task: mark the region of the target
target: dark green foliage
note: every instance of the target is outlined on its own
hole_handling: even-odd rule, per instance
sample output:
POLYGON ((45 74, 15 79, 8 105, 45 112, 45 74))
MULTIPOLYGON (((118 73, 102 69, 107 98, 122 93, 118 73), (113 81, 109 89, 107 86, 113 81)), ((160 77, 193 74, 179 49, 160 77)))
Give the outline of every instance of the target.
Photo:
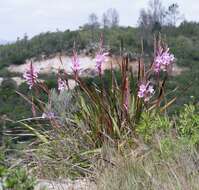
POLYGON ((140 124, 137 126, 136 131, 137 133, 143 137, 144 141, 149 142, 152 138, 153 140, 154 134, 155 134, 159 132, 166 133, 172 128, 172 124, 168 117, 166 117, 162 115, 157 114, 143 113, 142 116, 140 124))
POLYGON ((199 106, 197 105, 195 106, 191 104, 189 105, 185 105, 183 110, 181 106, 180 112, 178 116, 173 118, 155 113, 144 113, 142 114, 142 118, 140 124, 137 126, 136 131, 143 139, 145 142, 149 143, 153 139, 155 135, 161 134, 165 134, 168 135, 172 132, 175 136, 177 135, 179 139, 181 139, 187 143, 193 145, 199 145, 199 106))
POLYGON ((35 178, 34 178, 27 173, 25 169, 19 168, 9 169, 3 166, 0 166, 0 180, 3 190, 11 189, 14 190, 34 190, 35 184, 36 186, 36 182, 35 178))
MULTIPOLYGON (((63 32, 59 31, 55 32, 50 32, 42 33, 30 39, 26 36, 22 39, 18 39, 16 43, 5 45, 0 45, 0 69, 10 64, 22 64, 27 59, 34 57, 39 58, 43 55, 46 57, 59 52, 66 52, 67 54, 71 54, 74 42, 76 42, 77 49, 82 50, 84 49, 91 50, 96 48, 99 41, 99 37, 101 33, 103 33, 104 39, 104 45, 115 53, 118 53, 122 50, 130 51, 136 53, 140 53, 141 48, 140 44, 142 36, 140 36, 140 31, 138 28, 126 27, 117 27, 101 29, 95 29, 94 37, 89 28, 84 27, 80 27, 80 29, 75 31, 67 30, 63 32)), ((162 31, 163 35, 166 35, 169 43, 170 47, 177 57, 179 59, 189 59, 198 60, 199 58, 198 47, 199 49, 199 24, 191 22, 183 22, 179 27, 163 26, 162 31)), ((146 52, 150 53, 152 52, 153 38, 152 39, 153 34, 151 32, 151 38, 150 42, 144 42, 144 48, 146 52)))
POLYGON ((36 184, 36 179, 29 174, 25 168, 15 167, 11 167, 10 163, 9 162, 6 158, 5 150, 1 147, 0 152, 0 189, 3 190, 34 190, 34 188, 36 184))
MULTIPOLYGON (((30 116, 30 105, 18 95, 16 93, 17 87, 15 81, 14 81, 11 79, 7 79, 3 81, 1 86, 0 89, 0 105, 1 103, 0 110, 0 115, 7 115, 7 117, 14 120, 19 119, 26 118, 30 116)), ((22 93, 28 93, 27 88, 28 87, 24 84, 23 84, 19 86, 19 89, 22 90, 22 93)))
POLYGON ((184 137, 191 141, 192 144, 196 144, 199 145, 199 110, 195 107, 192 105, 186 105, 183 111, 180 112, 179 121, 177 127, 178 130, 180 135, 183 137, 184 137))

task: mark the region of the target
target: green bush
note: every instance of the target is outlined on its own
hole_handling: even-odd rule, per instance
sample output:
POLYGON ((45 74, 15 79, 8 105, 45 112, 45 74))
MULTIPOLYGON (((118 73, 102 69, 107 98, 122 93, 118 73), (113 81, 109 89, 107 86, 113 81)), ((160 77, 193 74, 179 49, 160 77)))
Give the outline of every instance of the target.
POLYGON ((188 139, 192 144, 196 144, 199 145, 199 113, 198 108, 197 108, 192 105, 185 105, 185 106, 184 110, 180 112, 179 119, 176 127, 179 132, 180 136, 181 136, 188 139))
POLYGON ((11 167, 5 156, 6 156, 6 150, 4 150, 1 146, 0 155, 0 189, 3 190, 34 190, 34 188, 36 184, 36 179, 29 174, 27 173, 26 169, 18 167, 11 167))
POLYGON ((165 133, 169 131, 172 127, 172 123, 168 117, 167 116, 163 116, 159 114, 155 113, 154 114, 148 113, 143 113, 141 119, 141 121, 136 128, 136 132, 143 138, 145 142, 150 142, 154 137, 154 135, 162 132, 165 133))
POLYGON ((5 189, 6 190, 10 189, 15 190, 34 190, 35 184, 36 186, 36 182, 35 178, 34 178, 28 174, 27 174, 26 170, 18 168, 11 169, 7 169, 2 166, 0 168, 0 181, 2 185, 3 190, 5 189))

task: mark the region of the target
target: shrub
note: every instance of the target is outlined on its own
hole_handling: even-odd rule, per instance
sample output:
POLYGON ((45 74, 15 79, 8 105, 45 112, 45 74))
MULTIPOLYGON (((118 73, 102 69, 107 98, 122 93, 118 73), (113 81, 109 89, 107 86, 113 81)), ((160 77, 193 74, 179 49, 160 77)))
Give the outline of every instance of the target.
POLYGON ((179 116, 179 120, 177 125, 177 129, 182 137, 187 138, 193 144, 199 144, 199 113, 198 108, 193 106, 194 105, 185 105, 185 107, 183 111, 182 110, 179 116))
POLYGON ((9 89, 15 90, 17 87, 17 86, 16 82, 12 79, 4 79, 1 84, 1 88, 6 89, 4 90, 9 89))
POLYGON ((136 132, 143 138, 145 142, 149 142, 153 139, 155 134, 162 133, 160 132, 164 133, 169 132, 172 127, 172 123, 168 117, 166 116, 161 115, 156 113, 153 114, 149 113, 143 113, 141 118, 141 122, 139 124, 136 128, 136 132))
POLYGON ((7 161, 5 157, 5 153, 2 150, 2 146, 1 149, 0 154, 1 152, 0 159, 0 189, 5 190, 34 190, 34 188, 36 184, 36 179, 29 174, 27 173, 26 169, 18 167, 11 167, 9 162, 7 161))
MULTIPOLYGON (((73 70, 73 76, 78 87, 72 91, 64 92, 67 87, 67 74, 63 71, 58 72, 58 92, 48 89, 46 83, 39 81, 37 75, 30 76, 34 69, 32 64, 26 74, 28 74, 27 82, 34 91, 36 96, 35 98, 29 97, 25 98, 31 102, 34 108, 39 110, 46 122, 45 127, 35 129, 28 123, 21 123, 34 133, 42 143, 40 149, 43 154, 48 157, 48 161, 42 162, 47 167, 49 165, 53 167, 53 160, 57 158, 62 160, 58 168, 65 168, 68 166, 67 173, 73 175, 84 175, 93 170, 95 159, 99 158, 102 146, 107 143, 111 143, 113 147, 117 147, 118 151, 124 151, 125 147, 133 146, 134 142, 133 138, 136 134, 136 127, 142 122, 142 126, 138 129, 140 133, 144 135, 147 141, 150 135, 158 128, 170 127, 168 120, 160 119, 155 121, 149 131, 145 132, 147 125, 142 120, 145 113, 149 114, 148 118, 150 117, 150 113, 165 112, 170 104, 175 101, 175 97, 168 102, 164 101, 164 91, 166 79, 168 78, 169 70, 174 59, 173 55, 169 53, 167 48, 161 40, 157 42, 156 56, 152 65, 145 67, 143 58, 139 59, 137 78, 135 77, 129 64, 129 59, 128 55, 121 56, 118 63, 120 69, 116 70, 112 69, 102 74, 101 66, 104 62, 107 55, 101 46, 96 57, 96 64, 98 75, 94 79, 89 81, 81 78, 79 74, 77 59, 75 50, 74 49, 73 70), (45 92, 48 96, 48 103, 44 106, 45 99, 39 100, 40 94, 45 92), (53 152, 55 147, 59 147, 59 152, 53 152), (53 128, 46 130, 49 125, 53 128), (163 122, 159 127, 158 122, 163 122), (67 162, 63 163, 64 158, 67 162), (165 68, 165 60, 167 65, 165 68)), ((40 153, 40 161, 44 159, 40 153)), ((42 125, 45 124, 41 121, 42 125)))
POLYGON ((3 189, 21 190, 34 190, 35 184, 36 186, 36 182, 35 178, 34 178, 28 174, 27 174, 26 170, 17 168, 13 169, 6 169, 2 167, 0 169, 0 179, 3 189))

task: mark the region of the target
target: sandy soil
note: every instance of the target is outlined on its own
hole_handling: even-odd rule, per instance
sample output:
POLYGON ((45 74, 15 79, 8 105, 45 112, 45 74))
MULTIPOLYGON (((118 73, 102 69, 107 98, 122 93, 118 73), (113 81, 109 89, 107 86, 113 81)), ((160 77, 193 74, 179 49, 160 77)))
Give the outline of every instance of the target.
MULTIPOLYGON (((55 73, 60 69, 64 69, 67 73, 71 73, 72 71, 72 66, 71 57, 65 56, 61 56, 62 64, 59 57, 57 55, 56 57, 33 62, 34 67, 38 70, 38 72, 42 74, 55 73)), ((95 60, 96 59, 86 56, 80 56, 79 58, 80 62, 81 72, 80 74, 87 70, 96 70, 95 65, 96 65, 95 60)), ((24 73, 25 69, 26 70, 30 63, 30 60, 27 60, 25 64, 19 65, 12 65, 8 67, 8 70, 11 72, 20 73, 24 73)), ((114 68, 117 64, 116 63, 116 59, 114 58, 108 58, 106 63, 102 65, 102 70, 107 69, 111 67, 111 60, 114 64, 113 65, 114 68)), ((181 68, 176 65, 174 65, 173 69, 173 73, 176 75, 178 75, 182 73, 185 69, 186 68, 181 68)), ((130 63, 135 71, 137 70, 137 63, 138 62, 134 61, 130 63)))
MULTIPOLYGON (((51 58, 33 62, 34 67, 37 69, 40 74, 44 74, 55 73, 60 69, 64 69, 68 74, 72 73, 72 66, 71 57, 66 56, 62 56, 61 58, 62 62, 61 63, 59 56, 54 56, 56 57, 51 58)), ((96 74, 95 59, 87 56, 81 56, 79 57, 81 70, 80 74, 81 76, 94 75, 96 74)), ((11 72, 18 73, 22 74, 28 67, 30 63, 30 60, 27 60, 25 64, 19 65, 10 65, 7 69, 11 72)), ((111 62, 113 63, 113 67, 118 67, 117 60, 114 58, 109 58, 111 57, 107 58, 107 62, 102 66, 102 70, 109 69, 111 68, 111 62)), ((180 75, 182 72, 187 70, 187 68, 183 68, 178 66, 174 63, 172 74, 174 76, 180 75)), ((132 67, 133 71, 136 73, 138 68, 138 65, 136 61, 133 61, 129 63, 132 67)), ((16 81, 18 85, 25 81, 22 78, 18 77, 13 77, 12 79, 16 81)), ((71 81, 71 85, 73 86, 74 81, 71 81)), ((2 78, 0 78, 0 85, 2 81, 2 78)))
MULTIPOLYGON (((64 70, 68 73, 71 73, 72 71, 72 66, 71 57, 63 56, 62 57, 61 56, 62 64, 59 57, 57 55, 56 57, 39 61, 37 61, 33 62, 34 67, 42 74, 46 74, 55 72, 55 74, 58 70, 59 69, 66 69, 64 70)), ((81 70, 92 69, 90 70, 95 69, 95 59, 85 56, 81 56, 79 59, 81 64, 81 70)), ((23 73, 26 69, 30 63, 30 60, 27 60, 25 64, 19 65, 12 65, 8 67, 8 69, 10 72, 23 73)))

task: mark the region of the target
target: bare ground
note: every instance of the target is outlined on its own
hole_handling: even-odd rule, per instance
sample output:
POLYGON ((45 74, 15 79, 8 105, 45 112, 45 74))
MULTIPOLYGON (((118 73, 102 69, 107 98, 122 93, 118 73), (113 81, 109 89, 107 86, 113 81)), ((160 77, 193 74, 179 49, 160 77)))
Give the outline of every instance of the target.
MULTIPOLYGON (((40 60, 42 61, 34 61, 33 64, 40 74, 44 74, 55 73, 60 69, 64 69, 67 73, 71 74, 72 72, 72 64, 71 57, 65 56, 61 56, 62 63, 59 56, 54 56, 56 57, 40 60)), ((81 56, 79 57, 81 70, 80 75, 83 76, 94 75, 96 74, 95 59, 91 57, 85 56, 81 56)), ((11 65, 7 68, 9 72, 22 74, 28 67, 31 61, 27 60, 25 64, 19 65, 11 65)), ((102 70, 118 67, 117 61, 121 61, 115 58, 110 58, 109 56, 106 63, 102 65, 102 70)), ((188 68, 186 68, 180 67, 175 64, 174 64, 172 73, 170 73, 174 76, 178 76, 183 72, 188 70, 188 68)), ((136 72, 138 69, 138 63, 135 61, 133 61, 129 63, 132 67, 132 69, 136 72)), ((12 79, 16 81, 18 85, 25 81, 22 78, 18 77, 13 77, 12 79)), ((1 77, 0 79, 0 83, 1 83, 3 79, 1 77)))

